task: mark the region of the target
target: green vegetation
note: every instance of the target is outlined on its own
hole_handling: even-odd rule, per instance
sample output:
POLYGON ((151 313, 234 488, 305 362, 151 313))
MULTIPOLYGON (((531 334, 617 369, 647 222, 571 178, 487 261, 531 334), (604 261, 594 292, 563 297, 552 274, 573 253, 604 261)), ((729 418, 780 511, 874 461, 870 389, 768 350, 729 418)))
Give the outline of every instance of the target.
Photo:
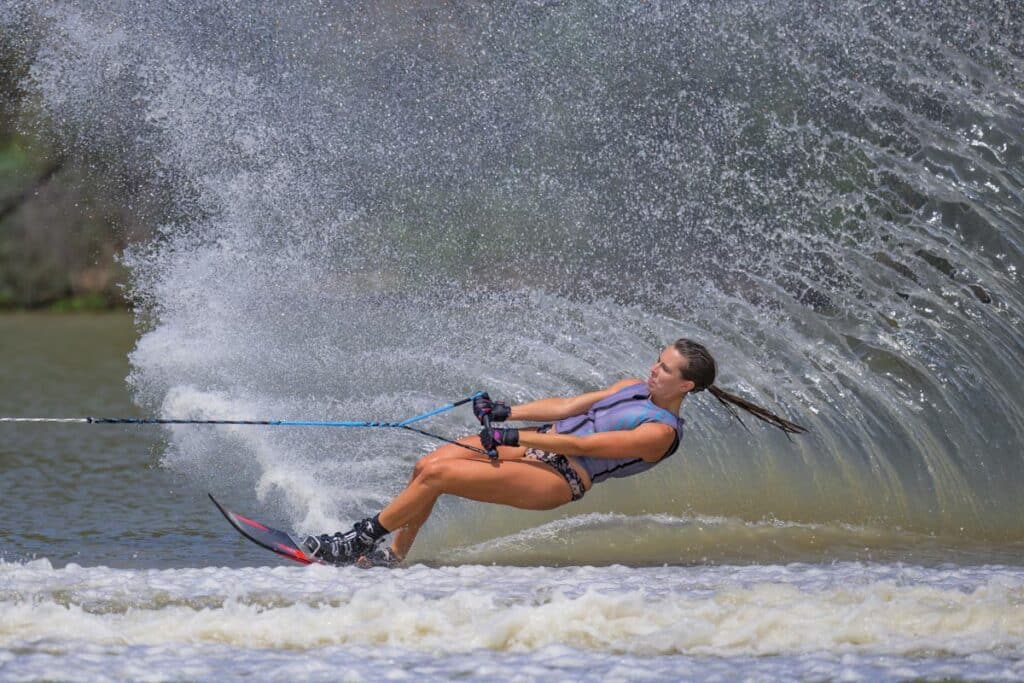
POLYGON ((149 234, 141 219, 86 172, 86 161, 65 155, 57 136, 37 112, 36 102, 19 87, 26 65, 0 45, 0 310, 84 311, 126 307, 124 288, 128 274, 116 257, 132 240, 144 238, 149 234))
POLYGON ((48 310, 52 312, 86 312, 104 310, 110 309, 112 307, 110 299, 99 293, 91 293, 93 294, 78 295, 55 301, 49 305, 48 310))

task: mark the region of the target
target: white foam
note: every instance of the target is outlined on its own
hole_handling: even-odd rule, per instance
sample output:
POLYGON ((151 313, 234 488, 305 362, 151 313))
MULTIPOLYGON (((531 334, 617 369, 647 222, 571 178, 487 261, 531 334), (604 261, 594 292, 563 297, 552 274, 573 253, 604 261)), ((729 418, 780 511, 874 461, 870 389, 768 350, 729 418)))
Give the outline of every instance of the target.
POLYGON ((45 560, 24 564, 0 564, 0 647, 9 648, 46 641, 61 650, 84 644, 154 646, 177 644, 299 649, 369 645, 447 653, 475 651, 529 652, 555 646, 644 657, 677 655, 754 656, 821 652, 908 656, 935 653, 962 656, 984 652, 1024 657, 1024 570, 997 568, 945 570, 855 565, 723 568, 493 568, 474 566, 435 569, 419 566, 390 572, 320 567, 230 570, 217 568, 139 572, 74 566, 54 570, 45 560))

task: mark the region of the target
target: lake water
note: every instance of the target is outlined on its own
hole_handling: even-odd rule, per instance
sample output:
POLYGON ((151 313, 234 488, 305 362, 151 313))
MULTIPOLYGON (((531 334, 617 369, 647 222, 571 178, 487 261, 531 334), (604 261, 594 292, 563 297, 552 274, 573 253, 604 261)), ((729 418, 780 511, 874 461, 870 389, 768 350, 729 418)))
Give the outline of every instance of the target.
MULTIPOLYGON (((153 225, 153 237, 122 254, 139 331, 123 316, 10 316, 0 320, 0 400, 7 415, 396 421, 482 390, 511 402, 577 394, 643 374, 664 344, 683 335, 704 342, 719 363, 716 383, 810 428, 794 439, 747 418, 745 428, 705 394, 685 399, 686 432, 679 453, 644 476, 600 484, 580 502, 540 514, 442 499, 403 568, 391 571, 292 566, 237 537, 205 496, 296 534, 339 530, 385 505, 434 442, 420 435, 368 429, 2 425, 0 679, 184 679, 751 680, 1024 679, 1024 287, 1024 37, 1018 3, 859 1, 403 3, 169 3, 164 0, 0 2, 0 39, 26 70, 19 86, 54 146, 153 225)), ((423 423, 446 437, 475 431, 467 407, 423 423)))
MULTIPOLYGON (((4 680, 244 679, 343 680, 417 679, 510 680, 902 680, 916 677, 1014 681, 1024 676, 1024 555, 1019 544, 980 544, 893 531, 652 514, 567 513, 552 521, 524 512, 526 529, 481 540, 473 530, 427 534, 418 561, 396 570, 298 566, 249 544, 229 527, 195 482, 160 465, 167 435, 158 427, 7 423, 0 441, 0 483, 4 510, 0 559, 0 677, 4 680)), ((0 317, 0 342, 6 362, 0 370, 0 412, 6 416, 139 416, 124 382, 135 333, 128 315, 11 315, 0 317)), ((222 494, 255 515, 260 503, 228 486, 222 494)), ((448 509, 447 516, 473 514, 470 508, 448 509)), ((264 518, 290 529, 288 520, 264 518)))

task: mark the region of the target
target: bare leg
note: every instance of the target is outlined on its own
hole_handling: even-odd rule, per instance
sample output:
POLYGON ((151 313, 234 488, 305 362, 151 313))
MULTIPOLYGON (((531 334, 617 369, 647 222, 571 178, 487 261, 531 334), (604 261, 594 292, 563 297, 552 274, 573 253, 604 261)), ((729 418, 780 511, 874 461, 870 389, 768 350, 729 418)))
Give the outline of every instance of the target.
POLYGON ((400 557, 404 557, 411 546, 419 529, 429 516, 438 497, 446 493, 483 502, 503 504, 523 509, 543 510, 556 507, 571 501, 571 493, 565 480, 548 466, 534 461, 522 459, 523 448, 499 448, 501 464, 492 464, 483 456, 463 456, 455 446, 439 449, 419 462, 410 483, 379 515, 380 522, 387 528, 397 530, 391 548, 400 557))
MULTIPOLYGON (((420 529, 432 512, 433 504, 425 511, 408 521, 401 527, 394 532, 390 546, 393 553, 400 558, 405 558, 420 529)), ((447 445, 439 448, 418 461, 409 480, 409 486, 421 474, 425 465, 430 462, 440 459, 451 459, 469 456, 467 451, 456 446, 447 445)))
MULTIPOLYGON (((413 544, 420 529, 432 512, 433 504, 432 503, 394 532, 392 538, 391 549, 399 558, 404 558, 413 544)), ((425 467, 431 463, 441 460, 466 459, 476 459, 487 462, 484 458, 456 445, 443 445, 418 460, 409 481, 409 486, 421 475, 425 467)), ((512 458, 521 458, 523 449, 502 448, 499 457, 507 459, 512 458)), ((479 437, 473 436, 460 438, 458 442, 480 447, 479 437)))

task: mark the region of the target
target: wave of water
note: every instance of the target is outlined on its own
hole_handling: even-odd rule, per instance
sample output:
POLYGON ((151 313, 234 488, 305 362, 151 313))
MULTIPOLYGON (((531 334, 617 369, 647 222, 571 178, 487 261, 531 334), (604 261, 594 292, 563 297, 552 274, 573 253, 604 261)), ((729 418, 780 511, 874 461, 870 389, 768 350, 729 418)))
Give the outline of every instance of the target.
MULTIPOLYGON (((56 658, 82 666, 81 673, 105 676, 176 671, 179 676, 239 676, 243 673, 319 680, 343 672, 356 681, 392 670, 484 679, 524 666, 517 674, 527 680, 555 671, 587 680, 607 680, 629 672, 657 679, 691 673, 696 680, 712 680, 715 676, 811 673, 816 677, 873 676, 878 680, 942 673, 975 679, 1007 679, 1020 674, 1024 639, 1024 578, 1019 569, 996 567, 935 569, 861 564, 670 568, 519 568, 474 566, 439 570, 418 566, 396 571, 324 568, 120 570, 69 565, 58 570, 44 560, 21 564, 0 564, 0 656, 11 676, 41 675, 56 658)), ((74 681, 74 669, 61 671, 74 681)))
MULTIPOLYGON (((699 515, 679 517, 663 514, 588 513, 559 519, 496 537, 493 522, 482 525, 451 520, 440 533, 430 534, 431 545, 442 551, 416 557, 443 564, 485 564, 536 566, 560 566, 570 564, 610 565, 625 562, 632 566, 769 563, 865 561, 882 562, 912 562, 932 566, 954 563, 968 565, 996 562, 1017 563, 1024 552, 1024 544, 995 544, 958 535, 938 536, 889 527, 875 528, 844 524, 802 523, 773 519, 757 521, 699 515)), ((518 519, 505 524, 524 524, 518 519)))
MULTIPOLYGON (((681 334, 705 340, 721 362, 723 383, 811 427, 812 435, 791 441, 755 426, 749 436, 710 402, 687 401, 684 451, 653 478, 608 484, 573 512, 690 515, 878 528, 1013 544, 1024 538, 1021 316, 1024 43, 1013 6, 996 3, 732 3, 727 9, 698 3, 521 3, 505 6, 337 5, 298 2, 272 7, 189 8, 129 0, 122 2, 6 3, 0 25, 32 66, 26 86, 79 153, 111 153, 170 200, 157 238, 126 255, 144 334, 132 355, 132 384, 141 405, 162 415, 399 418, 480 388, 516 401, 589 389, 642 372, 661 344, 681 334)), ((378 506, 397 490, 426 443, 378 433, 175 431, 163 463, 215 488, 247 492, 300 528, 337 524, 378 506)), ((499 512, 476 517, 492 538, 511 533, 499 512)), ((433 423, 451 435, 471 429, 462 414, 433 423)))

